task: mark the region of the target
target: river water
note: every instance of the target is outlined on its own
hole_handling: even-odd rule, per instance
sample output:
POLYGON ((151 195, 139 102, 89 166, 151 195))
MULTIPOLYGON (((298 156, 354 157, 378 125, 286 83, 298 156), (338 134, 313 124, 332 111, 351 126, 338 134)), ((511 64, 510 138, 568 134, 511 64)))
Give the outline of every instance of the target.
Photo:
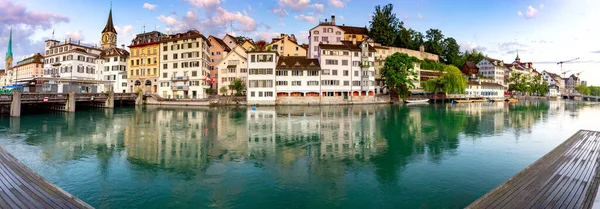
POLYGON ((600 105, 592 103, 530 101, 513 104, 493 103, 442 105, 382 105, 299 107, 215 108, 124 107, 107 110, 86 110, 73 113, 54 113, 27 115, 20 118, 0 117, 0 144, 20 160, 53 183, 97 208, 463 208, 541 157, 580 129, 600 130, 600 105))

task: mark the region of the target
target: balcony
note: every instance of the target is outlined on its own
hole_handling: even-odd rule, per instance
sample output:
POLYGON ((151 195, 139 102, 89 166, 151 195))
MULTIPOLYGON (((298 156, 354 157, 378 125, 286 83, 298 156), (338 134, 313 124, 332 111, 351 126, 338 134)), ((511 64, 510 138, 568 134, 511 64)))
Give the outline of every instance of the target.
POLYGON ((174 76, 170 79, 173 81, 187 81, 189 80, 189 76, 174 76))
POLYGON ((187 91, 189 90, 189 86, 172 86, 172 90, 175 91, 187 91))

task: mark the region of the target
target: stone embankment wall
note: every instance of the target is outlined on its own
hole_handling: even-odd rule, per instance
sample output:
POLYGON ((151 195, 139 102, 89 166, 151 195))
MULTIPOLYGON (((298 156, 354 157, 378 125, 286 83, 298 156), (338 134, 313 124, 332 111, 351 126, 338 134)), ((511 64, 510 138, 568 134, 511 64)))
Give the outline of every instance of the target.
POLYGON ((342 97, 278 97, 276 101, 272 102, 253 102, 247 103, 246 97, 213 97, 208 99, 196 100, 171 100, 162 98, 156 95, 147 96, 144 104, 149 105, 178 106, 240 106, 253 105, 262 106, 283 105, 281 106, 290 105, 341 105, 364 104, 385 104, 389 103, 389 95, 364 96, 354 97, 349 97, 347 100, 342 97))

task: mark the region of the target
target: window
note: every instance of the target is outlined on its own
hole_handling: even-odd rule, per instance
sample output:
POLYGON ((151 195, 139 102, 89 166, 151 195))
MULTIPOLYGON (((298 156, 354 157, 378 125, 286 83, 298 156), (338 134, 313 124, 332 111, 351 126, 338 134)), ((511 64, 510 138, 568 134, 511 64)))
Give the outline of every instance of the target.
POLYGON ((336 60, 326 59, 326 65, 338 65, 338 60, 336 60))
POLYGON ((278 86, 287 86, 288 85, 287 81, 277 81, 276 84, 278 86))
POLYGON ((282 70, 277 70, 276 72, 276 76, 287 76, 288 75, 288 71, 282 70))
POLYGON ((292 71, 292 76, 303 76, 303 72, 300 70, 296 70, 292 71))
POLYGON ((359 71, 354 71, 354 76, 357 77, 359 76, 359 71))
POLYGON ((353 86, 360 86, 360 81, 353 81, 352 84, 353 82, 353 86))
POLYGON ((325 86, 339 86, 339 80, 322 80, 322 85, 325 86))
POLYGON ((241 68, 240 71, 240 73, 247 73, 247 69, 245 68, 241 68))
POLYGON ((313 51, 318 51, 318 46, 314 46, 313 49, 313 51))
POLYGON ((163 69, 168 69, 168 64, 163 64, 163 69))
POLYGON ((255 92, 253 91, 251 91, 250 94, 251 97, 255 97, 255 92))
POLYGON ((360 66, 360 61, 353 61, 352 64, 353 62, 352 66, 356 67, 360 66))
POLYGON ((176 69, 178 68, 178 63, 173 63, 173 68, 176 69))
POLYGON ((273 73, 273 69, 250 69, 250 73, 248 74, 253 75, 272 75, 273 73))
POLYGON ((336 37, 336 40, 338 43, 341 42, 341 37, 336 37))
POLYGON ((301 81, 292 81, 292 86, 301 86, 301 81))
POLYGON ((307 71, 308 76, 317 76, 320 74, 318 72, 320 71, 313 70, 309 70, 311 71, 307 71))
POLYGON ((260 94, 257 96, 262 97, 263 97, 263 92, 262 91, 258 93, 260 94))
POLYGON ((344 86, 349 86, 349 81, 344 81, 344 86))
POLYGON ((325 36, 323 37, 322 38, 323 43, 324 42, 328 42, 328 38, 329 37, 325 36))
POLYGON ((196 77, 197 75, 197 71, 192 71, 192 77, 196 77))
POLYGON ((312 33, 315 34, 319 34, 319 32, 320 31, 316 30, 312 33))
POLYGON ((339 71, 335 70, 332 70, 332 75, 336 76, 338 73, 337 72, 339 71))
MULTIPOLYGON (((348 60, 342 60, 342 66, 348 66, 348 60)), ((346 51, 345 53, 347 53, 346 51)))
POLYGON ((251 62, 255 62, 255 55, 251 55, 251 62))
POLYGON ((349 76, 349 71, 348 70, 344 70, 343 72, 343 76, 349 76))
POLYGON ((330 70, 326 69, 323 69, 322 71, 322 75, 330 75, 330 70))
POLYGON ((178 54, 173 54, 173 59, 178 59, 178 54))
POLYGON ((359 53, 358 52, 354 52, 354 56, 357 57, 359 56, 359 53))
POLYGON ((318 42, 319 40, 319 36, 314 36, 314 41, 318 42))
POLYGON ((263 92, 265 93, 265 97, 273 97, 273 92, 263 92))
POLYGON ((307 86, 318 86, 319 85, 319 81, 307 81, 307 86))

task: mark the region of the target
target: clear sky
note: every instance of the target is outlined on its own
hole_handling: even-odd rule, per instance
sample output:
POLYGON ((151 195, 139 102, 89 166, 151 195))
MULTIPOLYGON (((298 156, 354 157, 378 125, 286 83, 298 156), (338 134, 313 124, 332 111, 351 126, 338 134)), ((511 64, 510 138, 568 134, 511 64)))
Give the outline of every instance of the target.
MULTIPOLYGON (((424 33, 429 28, 438 28, 447 36, 454 37, 464 50, 476 48, 491 57, 512 63, 518 50, 522 61, 532 61, 536 69, 558 73, 560 69, 555 62, 581 57, 578 61, 563 65, 565 69, 574 72, 584 71, 580 76, 590 84, 600 85, 600 27, 596 24, 600 17, 600 1, 596 0, 484 0, 480 1, 466 0, 403 0, 393 1, 371 0, 255 0, 251 1, 233 0, 113 0, 112 5, 114 22, 119 33, 119 44, 128 45, 135 34, 145 31, 157 30, 166 33, 195 28, 207 35, 223 36, 227 32, 259 39, 268 39, 281 33, 295 34, 301 42, 306 42, 308 30, 318 24, 319 20, 330 19, 331 15, 336 14, 336 23, 357 26, 368 26, 375 5, 393 3, 395 14, 410 27, 424 33)), ((69 37, 87 43, 99 43, 100 33, 105 25, 110 7, 110 0, 0 0, 0 52, 5 53, 10 25, 14 25, 13 51, 17 61, 26 55, 43 51, 43 41, 51 37, 61 40, 69 37)), ((4 62, 0 62, 0 67, 4 68, 4 62)))

